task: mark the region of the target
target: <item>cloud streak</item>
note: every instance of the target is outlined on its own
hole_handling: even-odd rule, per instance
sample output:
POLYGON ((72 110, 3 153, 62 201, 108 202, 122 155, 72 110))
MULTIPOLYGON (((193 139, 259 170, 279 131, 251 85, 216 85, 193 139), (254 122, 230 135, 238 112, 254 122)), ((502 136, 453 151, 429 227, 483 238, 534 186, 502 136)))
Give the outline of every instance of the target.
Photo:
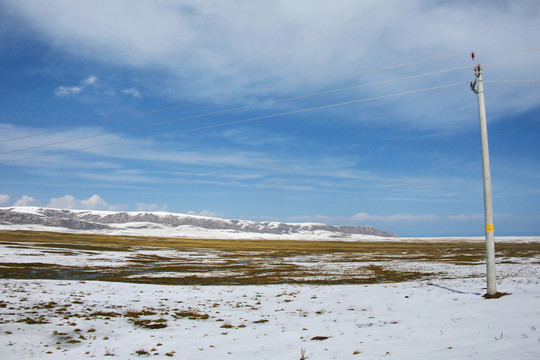
MULTIPOLYGON (((166 144, 150 141, 135 141, 117 145, 100 147, 48 156, 12 164, 29 168, 33 173, 55 177, 60 175, 54 171, 65 169, 68 165, 72 177, 94 182, 100 182, 122 186, 183 183, 188 184, 209 184, 250 188, 329 192, 359 192, 371 197, 380 199, 405 200, 415 197, 419 199, 451 199, 454 194, 476 187, 468 178, 453 175, 435 176, 428 174, 405 175, 386 170, 380 171, 359 168, 355 161, 338 156, 311 156, 307 159, 301 155, 290 154, 285 145, 284 151, 269 152, 259 151, 209 149, 204 152, 173 150, 166 144), (156 172, 143 171, 140 167, 149 164, 162 164, 169 169, 156 172), (85 155, 92 155, 91 161, 84 159, 85 155), (124 165, 127 160, 133 165, 124 165)), ((66 142, 46 148, 8 155, 20 157, 75 150, 84 147, 87 142, 66 142)), ((40 137, 44 144, 100 133, 100 129, 85 128, 40 137)), ((89 144, 96 145, 128 141, 133 139, 125 135, 111 134, 90 139, 89 144)), ((21 136, 41 131, 38 129, 20 128, 10 125, 0 126, 7 133, 21 136)), ((0 143, 0 149, 8 150, 34 144, 32 138, 14 143, 0 143)), ((270 137, 267 144, 276 143, 280 149, 283 142, 294 143, 294 138, 275 140, 270 137)))
MULTIPOLYGON (((484 219, 483 214, 463 214, 455 215, 423 214, 411 214, 409 213, 384 215, 380 214, 371 214, 366 212, 362 212, 348 217, 344 216, 339 216, 335 217, 324 215, 311 215, 291 217, 286 220, 290 221, 317 222, 336 224, 356 224, 360 225, 373 224, 379 224, 383 226, 395 225, 402 223, 453 223, 478 222, 484 219)), ((508 215, 502 214, 496 214, 497 219, 508 217, 508 215)))

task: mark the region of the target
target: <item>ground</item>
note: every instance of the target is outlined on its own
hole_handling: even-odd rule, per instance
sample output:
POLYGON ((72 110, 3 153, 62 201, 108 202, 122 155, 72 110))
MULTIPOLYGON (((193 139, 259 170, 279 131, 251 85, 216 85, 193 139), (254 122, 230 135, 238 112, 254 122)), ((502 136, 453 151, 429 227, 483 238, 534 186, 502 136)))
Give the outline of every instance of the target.
POLYGON ((484 268, 481 244, 465 242, 348 243, 330 242, 235 242, 93 237, 9 232, 0 234, 0 347, 3 359, 112 357, 130 359, 143 357, 190 359, 380 359, 384 358, 445 359, 465 358, 488 359, 537 359, 540 355, 540 251, 536 243, 497 244, 498 289, 512 294, 496 299, 485 300, 481 295, 485 292, 484 268))

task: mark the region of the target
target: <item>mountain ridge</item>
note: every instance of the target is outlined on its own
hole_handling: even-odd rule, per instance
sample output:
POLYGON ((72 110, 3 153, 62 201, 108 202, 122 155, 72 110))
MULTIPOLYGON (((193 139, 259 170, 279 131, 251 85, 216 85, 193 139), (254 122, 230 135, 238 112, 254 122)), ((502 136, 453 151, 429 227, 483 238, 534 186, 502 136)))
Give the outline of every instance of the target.
POLYGON ((293 237, 297 235, 330 238, 347 238, 361 236, 398 237, 394 233, 369 226, 345 225, 331 225, 319 223, 291 223, 264 221, 260 222, 248 220, 232 219, 225 219, 195 215, 164 212, 138 212, 83 210, 60 209, 37 207, 8 207, 0 209, 0 227, 43 226, 53 228, 63 228, 68 230, 118 233, 145 234, 154 232, 169 233, 173 237, 190 237, 198 229, 207 235, 213 233, 230 237, 234 234, 242 234, 243 239, 250 234, 286 236, 293 237))

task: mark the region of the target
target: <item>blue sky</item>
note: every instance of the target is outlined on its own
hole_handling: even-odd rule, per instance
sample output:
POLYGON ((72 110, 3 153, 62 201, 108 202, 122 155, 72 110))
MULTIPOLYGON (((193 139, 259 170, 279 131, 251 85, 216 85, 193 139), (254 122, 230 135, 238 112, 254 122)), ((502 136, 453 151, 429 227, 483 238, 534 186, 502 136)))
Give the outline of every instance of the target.
POLYGON ((496 235, 540 235, 540 82, 491 82, 487 81, 540 79, 540 5, 537 1, 195 1, 134 1, 0 0, 0 206, 26 205, 109 210, 161 210, 232 218, 374 226, 404 236, 483 235, 483 199, 477 99, 467 85, 474 77, 470 51, 476 51, 476 64, 483 64, 491 159, 496 235))

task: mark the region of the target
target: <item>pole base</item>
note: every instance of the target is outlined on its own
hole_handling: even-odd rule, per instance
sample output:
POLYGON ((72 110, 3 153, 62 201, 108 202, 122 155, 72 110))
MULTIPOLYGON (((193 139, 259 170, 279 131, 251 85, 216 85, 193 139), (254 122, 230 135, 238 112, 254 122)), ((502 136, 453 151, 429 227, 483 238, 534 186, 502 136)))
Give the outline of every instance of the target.
POLYGON ((511 295, 511 293, 501 292, 497 292, 494 294, 489 294, 487 293, 481 296, 484 297, 486 299, 497 299, 507 295, 511 295))

